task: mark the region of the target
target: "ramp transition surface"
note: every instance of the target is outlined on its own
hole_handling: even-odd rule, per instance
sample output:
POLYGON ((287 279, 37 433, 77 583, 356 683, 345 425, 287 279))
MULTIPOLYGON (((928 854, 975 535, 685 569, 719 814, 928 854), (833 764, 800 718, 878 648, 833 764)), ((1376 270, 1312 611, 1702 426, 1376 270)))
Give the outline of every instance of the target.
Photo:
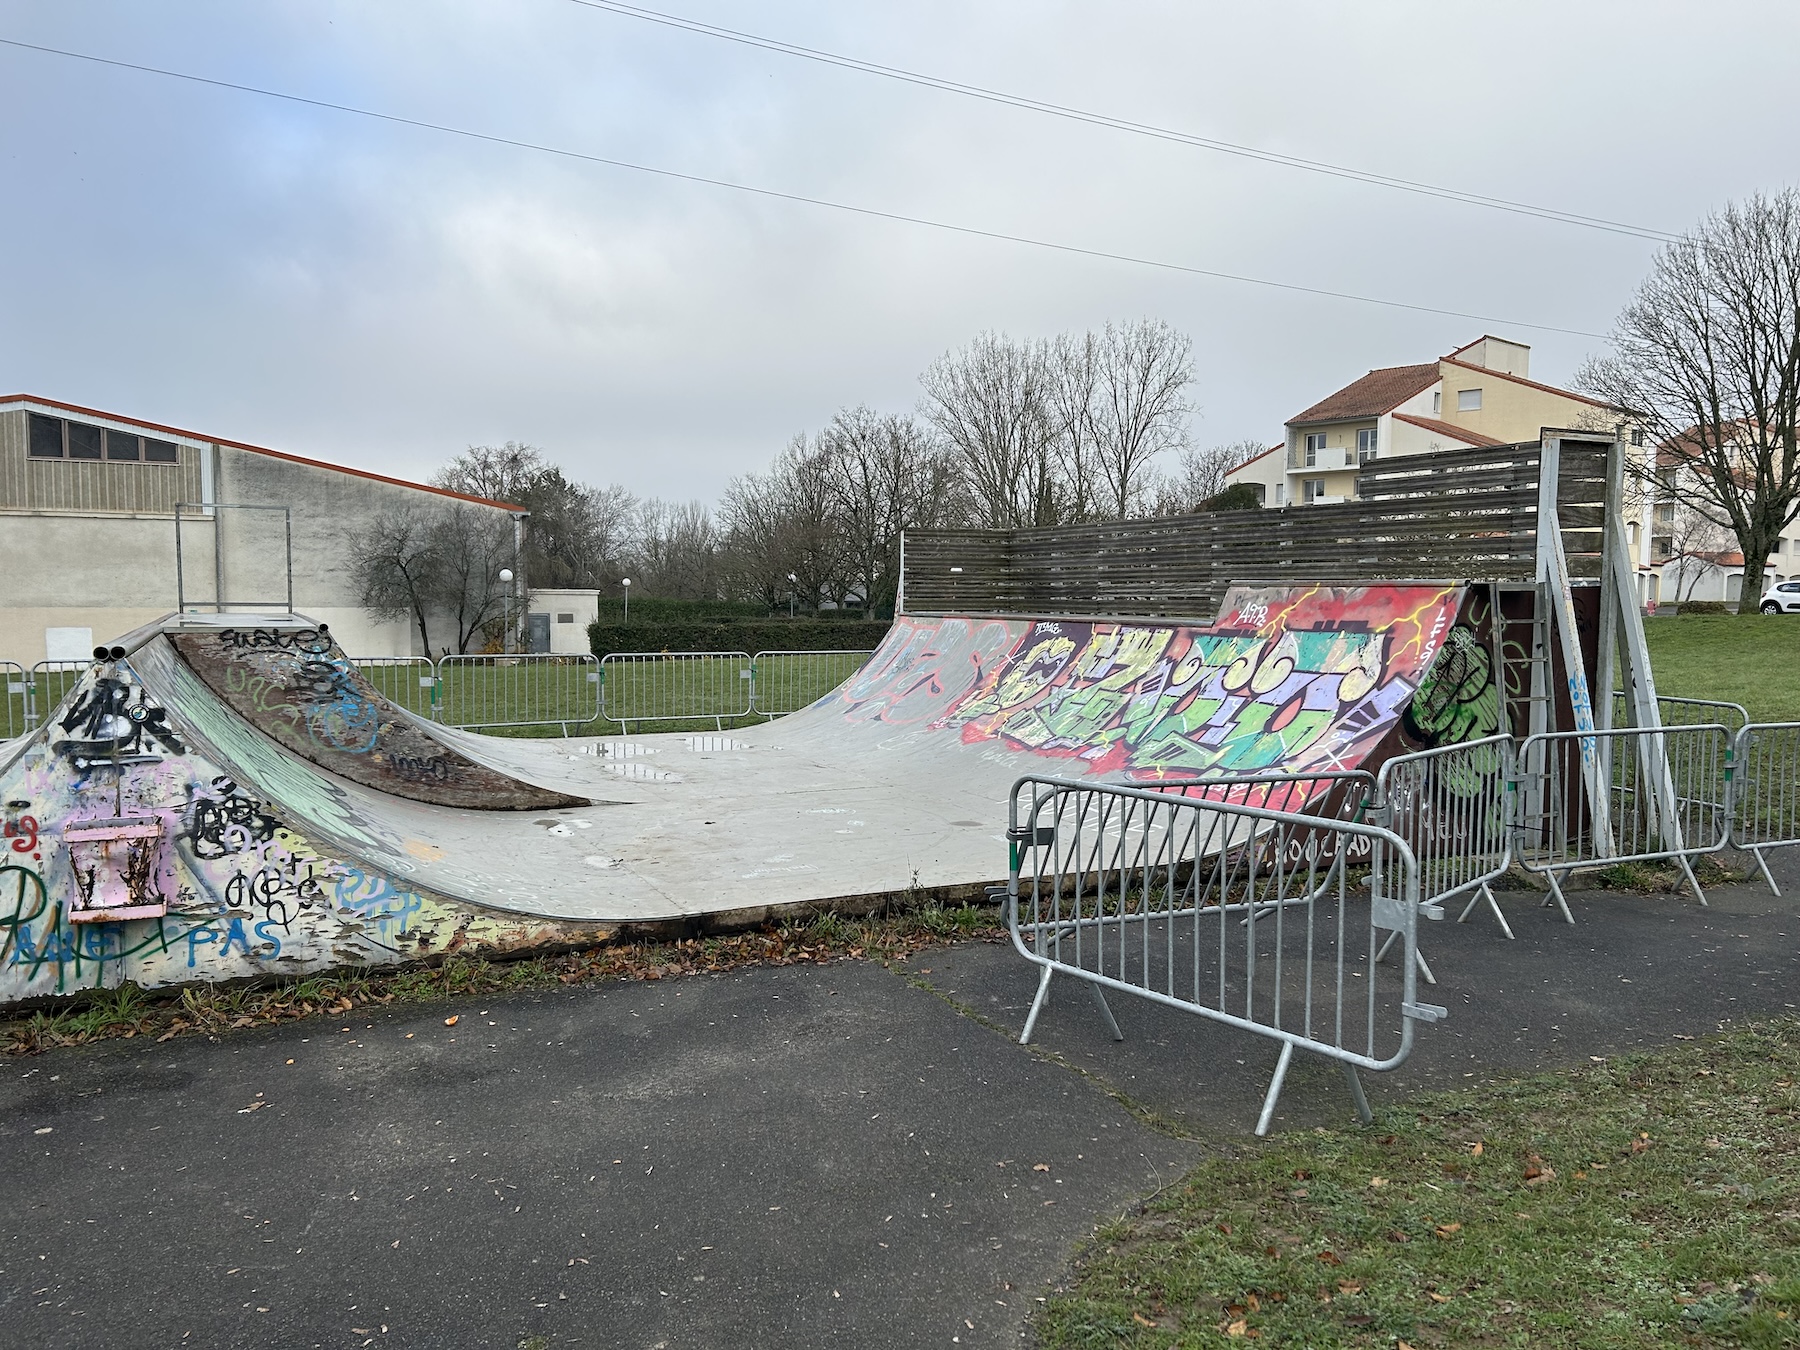
POLYGON ((752 924, 793 905, 861 905, 892 896, 963 895, 1005 875, 1006 799, 1020 773, 1143 783, 1367 766, 1394 750, 1489 734, 1498 714, 1485 641, 1458 585, 1234 588, 1215 625, 904 616, 860 674, 800 714, 734 733, 540 741, 485 738, 435 727, 387 705, 375 712, 375 749, 421 744, 461 759, 459 792, 487 773, 505 781, 499 811, 393 792, 392 758, 294 743, 309 733, 305 706, 269 714, 275 694, 305 687, 305 623, 258 624, 243 662, 171 624, 122 660, 96 664, 58 712, 0 771, 7 846, 0 872, 0 1002, 130 979, 148 985, 598 939, 621 925, 752 924), (109 920, 108 906, 160 913, 109 920))

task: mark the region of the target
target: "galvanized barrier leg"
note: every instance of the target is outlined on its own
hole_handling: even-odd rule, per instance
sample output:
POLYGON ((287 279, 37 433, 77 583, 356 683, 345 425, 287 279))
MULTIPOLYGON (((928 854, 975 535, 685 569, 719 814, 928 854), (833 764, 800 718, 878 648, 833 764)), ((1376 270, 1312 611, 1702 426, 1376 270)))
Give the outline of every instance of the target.
POLYGON ((1373 1123, 1373 1116, 1355 1066, 1345 1061, 1339 1061, 1352 1095, 1359 1119, 1365 1125, 1373 1123))
MULTIPOLYGON (((1428 983, 1435 985, 1437 982, 1421 950, 1415 948, 1414 956, 1417 967, 1428 983)), ((1399 930, 1392 930, 1377 952, 1375 959, 1376 963, 1383 961, 1388 952, 1401 935, 1399 930)))
POLYGON ((1545 875, 1550 884, 1552 897, 1544 902, 1545 907, 1553 903, 1559 907, 1564 918, 1571 925, 1576 924, 1574 920, 1559 882, 1558 874, 1554 871, 1547 871, 1545 875))
POLYGON ((1293 1042, 1283 1041, 1281 1052, 1254 1132, 1259 1138, 1267 1135, 1273 1115, 1293 1053, 1293 1042))
POLYGON ((1685 854, 1676 854, 1677 859, 1697 900, 1702 907, 1710 907, 1705 895, 1685 854))
POLYGON ((1029 1044, 1039 1013, 1047 1001, 1053 969, 1050 965, 1043 965, 1041 969, 1039 985, 1025 1024, 1020 1036, 1020 1045, 1029 1044))
POLYGON ((1125 1039, 1099 985, 1089 982, 1090 991, 1114 1041, 1121 1041, 1125 1039))
POLYGON ((1782 894, 1767 865, 1766 860, 1760 848, 1753 848, 1749 850, 1755 858, 1758 866, 1765 881, 1774 896, 1778 897, 1782 894))
POLYGON ((1458 922, 1466 922, 1475 908, 1484 898, 1506 937, 1513 941, 1515 937, 1493 893, 1487 884, 1483 883, 1459 917, 1458 922))

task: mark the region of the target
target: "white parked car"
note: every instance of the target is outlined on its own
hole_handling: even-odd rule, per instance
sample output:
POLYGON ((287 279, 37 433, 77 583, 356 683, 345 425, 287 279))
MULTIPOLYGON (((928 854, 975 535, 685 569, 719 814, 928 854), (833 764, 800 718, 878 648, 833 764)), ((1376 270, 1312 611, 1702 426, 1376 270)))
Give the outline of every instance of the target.
POLYGON ((1764 593, 1759 606, 1762 614, 1800 613, 1800 580, 1775 584, 1764 593))

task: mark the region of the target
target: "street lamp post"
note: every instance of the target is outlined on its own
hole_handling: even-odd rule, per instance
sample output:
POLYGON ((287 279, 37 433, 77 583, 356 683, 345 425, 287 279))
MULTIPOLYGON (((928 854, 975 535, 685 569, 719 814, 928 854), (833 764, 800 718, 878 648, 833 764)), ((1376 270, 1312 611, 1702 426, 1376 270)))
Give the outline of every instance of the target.
POLYGON ((511 587, 514 574, 510 569, 503 568, 499 573, 499 579, 503 586, 503 653, 510 653, 512 642, 510 623, 510 609, 511 587))
POLYGON ((790 621, 795 617, 797 575, 791 572, 786 576, 790 583, 790 621))
POLYGON ((622 583, 624 600, 623 607, 623 621, 628 624, 629 618, 629 600, 631 581, 629 578, 623 578, 622 583))

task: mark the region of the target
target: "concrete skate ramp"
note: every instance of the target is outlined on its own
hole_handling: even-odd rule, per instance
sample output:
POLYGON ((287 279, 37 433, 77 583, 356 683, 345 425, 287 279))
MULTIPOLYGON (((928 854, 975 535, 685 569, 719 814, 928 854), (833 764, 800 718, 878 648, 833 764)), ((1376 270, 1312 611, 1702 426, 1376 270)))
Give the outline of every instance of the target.
POLYGON ((174 632, 167 639, 203 682, 245 721, 293 753, 350 780, 395 796, 438 805, 487 810, 537 810, 584 804, 584 799, 522 781, 448 744, 437 727, 406 712, 381 695, 346 658, 324 627, 285 625, 174 632))
MULTIPOLYGON (((1418 585, 1234 589, 1217 624, 903 617, 860 675, 801 713, 744 731, 568 741, 489 738, 431 727, 433 745, 501 778, 515 808, 521 785, 558 803, 529 810, 472 809, 397 794, 356 755, 305 754, 242 712, 220 660, 207 681, 180 628, 150 635, 123 661, 97 664, 58 712, 0 772, 10 851, 0 879, 0 1002, 128 978, 153 985, 595 939, 621 925, 718 927, 758 922, 799 905, 862 907, 894 897, 966 896, 1005 876, 1007 801, 1021 773, 1144 783, 1355 767, 1420 741, 1412 714, 1432 663, 1459 635, 1460 586, 1418 585), (135 900, 167 909, 157 918, 70 923, 109 865, 135 900), (122 828, 121 842, 95 844, 94 834, 122 828)), ((1429 726, 1462 740, 1483 733, 1481 681, 1460 676, 1433 700, 1429 726)), ((304 714, 278 721, 304 735, 304 714)))

